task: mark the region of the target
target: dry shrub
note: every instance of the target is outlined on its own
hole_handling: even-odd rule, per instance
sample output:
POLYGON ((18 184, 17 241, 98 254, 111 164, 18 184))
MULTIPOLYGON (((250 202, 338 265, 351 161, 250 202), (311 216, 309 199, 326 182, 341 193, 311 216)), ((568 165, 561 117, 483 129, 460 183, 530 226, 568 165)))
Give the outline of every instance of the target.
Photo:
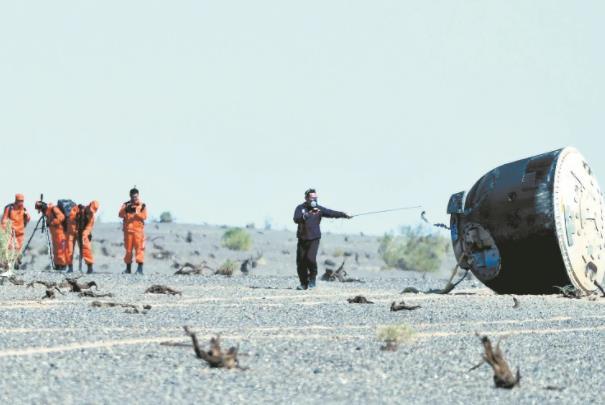
POLYGON ((8 221, 5 227, 0 227, 0 268, 8 270, 4 275, 10 275, 15 264, 18 259, 19 254, 18 250, 14 248, 15 238, 13 229, 10 221, 8 221))
POLYGON ((400 343, 411 341, 414 337, 416 333, 414 329, 407 325, 391 325, 385 326, 379 328, 377 332, 378 339, 379 339, 385 343, 385 345, 381 347, 381 350, 390 351, 396 351, 400 343))
POLYGON ((232 260, 228 259, 216 270, 215 274, 220 275, 231 277, 237 268, 237 262, 232 260))

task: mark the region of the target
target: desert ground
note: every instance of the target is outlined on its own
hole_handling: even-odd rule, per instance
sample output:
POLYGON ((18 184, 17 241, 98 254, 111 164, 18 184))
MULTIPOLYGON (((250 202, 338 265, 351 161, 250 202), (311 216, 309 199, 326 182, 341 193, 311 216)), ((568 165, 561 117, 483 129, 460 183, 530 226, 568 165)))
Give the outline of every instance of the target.
POLYGON ((36 236, 24 270, 15 274, 26 283, 20 286, 6 281, 0 288, 0 392, 4 403, 269 403, 593 403, 602 401, 605 371, 605 299, 568 299, 559 295, 531 296, 496 295, 475 279, 466 280, 447 296, 421 292, 444 287, 448 273, 424 274, 410 271, 386 270, 377 254, 378 242, 376 236, 324 234, 320 251, 320 276, 328 259, 339 265, 345 258, 347 275, 361 282, 320 282, 316 290, 296 291, 295 236, 292 232, 249 229, 255 243, 249 252, 232 251, 220 246, 223 227, 179 224, 148 224, 146 275, 123 275, 121 225, 102 223, 95 229, 96 274, 82 276, 78 282, 95 281, 97 294, 112 293, 113 297, 82 297, 64 288, 52 298, 44 298, 47 288, 40 284, 27 287, 34 280, 62 282, 66 275, 49 269, 42 236, 36 236), (478 334, 500 342, 505 357, 513 370, 520 369, 521 384, 511 390, 494 388, 492 369, 486 364, 469 371, 480 362, 483 350, 478 334), (224 347, 238 346, 241 369, 212 368, 196 357, 183 325, 196 332, 204 349, 212 336, 219 334, 224 347), (415 331, 393 351, 383 351, 378 331, 389 325, 406 325, 415 331), (261 255, 257 266, 244 275, 238 268, 231 277, 212 273, 226 258, 241 261, 261 255), (210 266, 199 275, 173 275, 185 262, 210 266), (182 293, 174 295, 144 293, 153 284, 166 285, 182 293), (421 306, 411 311, 389 311, 392 301, 421 306), (94 301, 132 304, 138 308, 92 306, 94 301), (374 304, 347 303, 348 297, 364 296, 374 304), (415 287, 421 293, 401 293, 407 287, 415 287))

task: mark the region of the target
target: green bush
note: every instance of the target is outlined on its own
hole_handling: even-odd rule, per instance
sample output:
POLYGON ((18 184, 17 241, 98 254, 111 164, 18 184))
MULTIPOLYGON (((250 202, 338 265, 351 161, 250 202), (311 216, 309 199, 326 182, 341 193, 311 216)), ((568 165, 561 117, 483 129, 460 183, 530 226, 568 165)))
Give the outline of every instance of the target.
POLYGON ((339 248, 336 248, 333 252, 333 257, 337 257, 336 258, 344 256, 345 253, 343 249, 339 248))
POLYGON ((222 239, 222 245, 227 248, 231 250, 242 251, 248 251, 252 245, 252 241, 251 237, 248 232, 243 229, 239 228, 233 228, 228 230, 223 234, 222 239))
POLYGON ((403 227, 401 231, 401 235, 395 236, 390 234, 386 234, 381 238, 378 252, 388 267, 393 267, 405 270, 411 270, 425 272, 430 272, 438 270, 449 246, 449 240, 441 236, 435 234, 429 233, 421 227, 403 227))
POLYGON ((415 330, 411 327, 407 325, 401 324, 403 325, 392 325, 379 327, 377 330, 377 334, 378 338, 386 343, 391 343, 398 344, 403 342, 412 340, 416 334, 415 330))
POLYGON ((232 260, 228 259, 216 270, 215 274, 227 276, 229 277, 233 275, 233 274, 237 268, 237 262, 236 262, 232 260))
POLYGON ((160 223, 171 223, 173 222, 173 218, 171 212, 167 211, 161 213, 159 220, 160 223))

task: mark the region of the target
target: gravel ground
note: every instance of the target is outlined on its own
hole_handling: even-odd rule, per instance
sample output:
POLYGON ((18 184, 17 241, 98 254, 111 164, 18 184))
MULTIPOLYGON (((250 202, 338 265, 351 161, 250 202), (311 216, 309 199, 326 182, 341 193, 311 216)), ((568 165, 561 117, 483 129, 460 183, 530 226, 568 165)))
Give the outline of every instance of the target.
MULTIPOLYGON (((51 300, 41 299, 46 289, 39 285, 32 288, 5 283, 0 289, 0 388, 5 403, 191 403, 195 402, 388 403, 577 403, 598 402, 602 396, 605 359, 603 300, 572 300, 554 296, 517 296, 520 306, 513 309, 513 297, 495 295, 475 280, 464 281, 451 295, 399 294, 407 285, 423 290, 444 287, 446 273, 431 275, 380 269, 376 237, 325 235, 320 260, 330 259, 340 263, 342 253, 349 255, 346 267, 350 276, 361 279, 363 283, 319 283, 317 290, 300 292, 295 290, 294 235, 285 231, 251 231, 255 239, 252 253, 232 252, 220 247, 221 227, 176 225, 149 226, 146 275, 122 275, 119 225, 100 224, 95 235, 98 274, 82 277, 82 281, 95 280, 101 292, 113 292, 114 298, 82 298, 71 292, 51 300), (196 358, 191 347, 160 345, 164 342, 190 344, 182 329, 185 324, 197 331, 204 346, 214 334, 220 334, 224 346, 239 345, 241 363, 248 371, 212 369, 196 358), (494 389, 491 369, 486 365, 469 372, 481 359, 482 348, 476 333, 502 340, 502 348, 512 367, 521 369, 522 385, 510 390, 494 389), (264 254, 259 266, 246 276, 238 272, 232 277, 215 275, 175 276, 175 262, 207 263, 215 269, 226 258, 242 260, 259 250, 264 254), (416 331, 412 340, 402 343, 396 352, 381 352, 377 329, 386 325, 408 325, 416 331), (123 308, 93 308, 90 303, 95 300, 153 306, 146 314, 126 313, 123 308), (170 296, 143 293, 151 284, 163 284, 182 291, 182 295, 170 296), (422 307, 414 311, 389 312, 390 302, 403 300, 422 307), (371 305, 349 304, 346 299, 360 294, 375 302, 371 305), (171 251, 168 259, 152 259, 153 253, 171 251), (192 231, 193 243, 185 242, 187 232, 192 231)), ((18 276, 26 280, 62 280, 64 275, 45 270, 46 257, 40 253, 43 239, 36 237, 33 250, 37 255, 18 276)))

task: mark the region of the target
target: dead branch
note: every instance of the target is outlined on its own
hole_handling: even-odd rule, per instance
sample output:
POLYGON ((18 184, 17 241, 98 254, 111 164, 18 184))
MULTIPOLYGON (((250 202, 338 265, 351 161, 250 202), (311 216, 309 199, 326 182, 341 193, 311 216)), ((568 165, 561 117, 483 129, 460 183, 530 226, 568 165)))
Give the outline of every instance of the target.
POLYGON ((398 350, 398 343, 392 340, 387 340, 384 345, 380 347, 380 350, 383 351, 389 351, 394 352, 398 350))
POLYGON ((152 257, 156 259, 157 260, 165 260, 174 256, 174 252, 162 249, 161 251, 155 252, 152 253, 152 257))
POLYGON ((184 347, 189 348, 193 347, 192 344, 179 342, 167 341, 166 341, 158 343, 162 346, 177 347, 184 347))
POLYGON ((55 291, 59 292, 60 294, 64 295, 64 294, 58 287, 54 287, 52 288, 47 288, 45 291, 45 295, 40 299, 54 299, 56 298, 55 291))
POLYGON ((138 308, 127 308, 124 312, 124 313, 131 314, 145 314, 149 311, 146 309, 141 310, 137 307, 138 308))
POLYGON ((30 282, 26 285, 26 288, 31 288, 38 284, 42 285, 48 289, 56 287, 58 287, 57 283, 55 282, 39 280, 35 280, 30 282))
POLYGON ((481 336, 481 342, 484 348, 484 353, 482 356, 483 362, 471 369, 472 371, 484 363, 488 363, 492 367, 494 374, 493 378, 495 386, 498 388, 505 388, 510 389, 520 384, 520 380, 521 378, 519 369, 518 368, 515 375, 513 374, 501 351, 499 341, 495 349, 494 349, 490 340, 487 336, 481 336))
POLYGON ((137 313, 145 314, 151 309, 151 305, 143 305, 142 309, 138 306, 133 304, 119 303, 115 302, 111 302, 93 301, 91 304, 92 307, 99 308, 112 308, 117 307, 126 308, 125 313, 132 313, 139 314, 137 313))
POLYGON ((332 281, 347 282, 362 282, 361 280, 347 277, 347 273, 344 268, 346 260, 345 259, 337 270, 330 269, 326 269, 320 280, 334 282, 332 281))
POLYGON ((84 283, 78 283, 77 279, 80 277, 74 278, 67 278, 58 286, 64 288, 69 288, 71 292, 81 292, 84 290, 89 290, 94 286, 98 290, 98 286, 95 281, 91 281, 84 283))
POLYGON ((474 371, 476 369, 480 367, 484 364, 485 364, 485 360, 483 360, 476 365, 472 367, 467 371, 471 372, 469 371, 474 371))
MULTIPOLYGON (((245 274, 248 274, 250 270, 253 266, 252 265, 252 258, 251 260, 250 258, 243 261, 240 267, 240 271, 245 274)), ((254 266, 255 268, 255 265, 254 266)))
POLYGON ((103 308, 111 308, 115 307, 130 308, 138 308, 136 305, 132 304, 121 303, 113 302, 93 301, 91 304, 92 307, 103 308))
POLYGON ((164 285, 152 285, 152 286, 148 288, 145 292, 146 293, 161 294, 178 295, 182 295, 182 292, 176 290, 164 285))
POLYGON ((26 286, 27 288, 31 288, 38 284, 43 285, 47 290, 51 290, 55 289, 63 294, 60 290, 60 288, 66 288, 70 292, 76 292, 80 293, 86 290, 90 290, 93 286, 94 287, 98 288, 96 282, 92 281, 84 283, 80 283, 76 280, 81 276, 73 278, 67 278, 60 283, 52 281, 36 280, 29 282, 26 286))
POLYGON ((207 265, 206 262, 203 262, 199 265, 195 265, 191 263, 187 262, 187 263, 183 264, 178 271, 173 274, 178 275, 204 275, 203 270, 209 270, 213 272, 216 271, 207 265))
POLYGON ((414 305, 410 306, 406 305, 404 301, 401 301, 397 304, 396 302, 392 302, 391 306, 390 307, 390 311, 394 312, 396 311, 407 310, 409 311, 417 309, 422 307, 419 305, 414 305))
POLYGON ((190 330, 188 326, 184 326, 184 331, 192 340, 194 351, 197 357, 207 362, 210 367, 232 369, 232 368, 243 369, 239 364, 237 356, 238 354, 238 348, 232 346, 227 352, 223 352, 220 346, 220 336, 210 339, 210 350, 206 351, 202 350, 199 344, 196 334, 190 330))
POLYGON ((79 293, 79 297, 101 298, 108 297, 112 297, 115 296, 111 293, 97 293, 91 290, 86 290, 79 293))
POLYGON ((240 271, 245 274, 248 274, 251 269, 255 269, 258 266, 259 262, 263 257, 263 252, 258 251, 256 256, 245 259, 242 263, 240 267, 240 271))
POLYGON ((106 246, 102 246, 101 248, 101 252, 103 256, 108 257, 113 257, 106 246))
POLYGON ((363 296, 356 296, 353 298, 349 298, 347 299, 348 303, 352 303, 369 304, 373 304, 373 302, 368 300, 363 296))
POLYGON ((8 280, 8 281, 14 285, 16 285, 21 286, 25 284, 25 281, 22 279, 20 279, 13 275, 14 276, 9 277, 8 280))

